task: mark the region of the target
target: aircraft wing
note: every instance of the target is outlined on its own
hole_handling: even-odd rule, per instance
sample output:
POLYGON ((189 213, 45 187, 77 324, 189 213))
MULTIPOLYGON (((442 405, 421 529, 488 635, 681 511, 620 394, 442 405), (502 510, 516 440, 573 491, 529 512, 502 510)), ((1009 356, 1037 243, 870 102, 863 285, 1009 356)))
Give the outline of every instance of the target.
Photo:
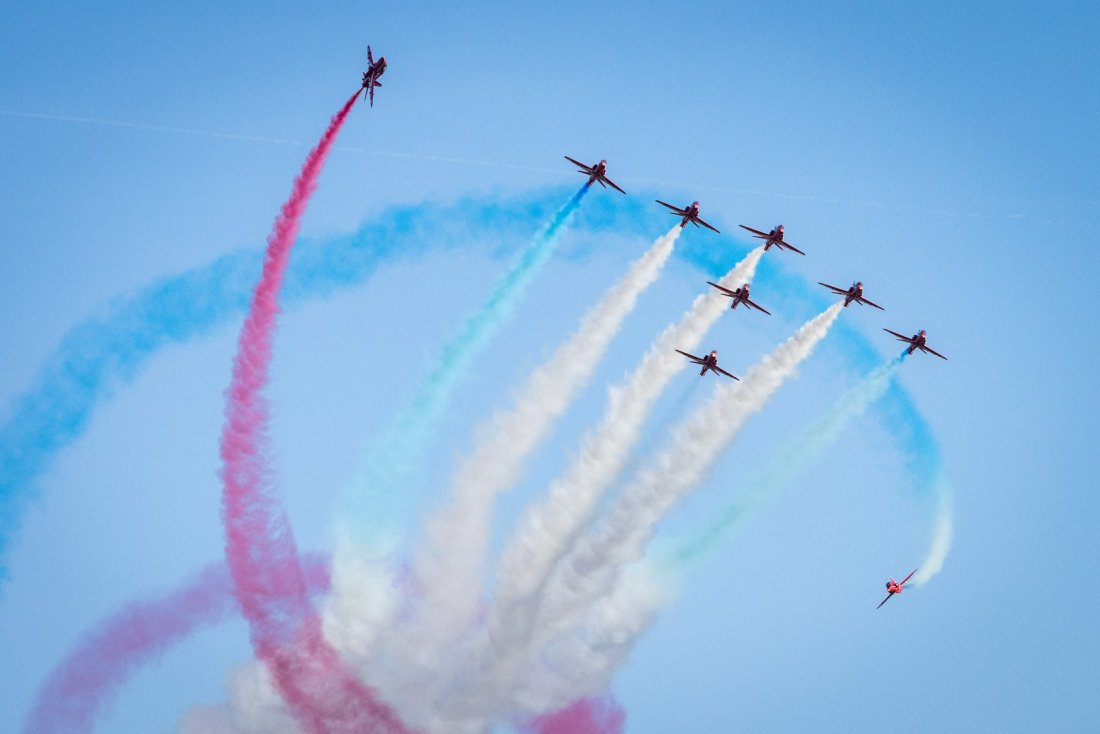
POLYGON ((781 240, 780 244, 784 247, 798 253, 803 255, 807 254, 802 251, 786 242, 781 240))
POLYGON ((683 351, 678 349, 676 349, 677 352, 687 357, 691 360, 697 364, 702 364, 706 361, 704 359, 683 351))
POLYGON ((931 348, 926 345, 921 347, 922 351, 930 353, 942 359, 947 360, 947 358, 943 355, 931 348))
POLYGON ((882 607, 893 595, 893 593, 889 593, 888 596, 875 608, 878 609, 882 607))
POLYGON ((848 289, 842 289, 838 287, 827 284, 819 281, 818 283, 823 286, 829 289, 838 295, 848 295, 848 289))
POLYGON ((769 236, 768 234, 744 225, 737 225, 740 227, 757 235, 761 237, 767 238, 769 236))
POLYGON ((909 581, 916 572, 919 569, 914 569, 901 583, 902 586, 909 581))
POLYGON ((856 299, 860 302, 881 310, 885 310, 884 308, 877 304, 863 297, 859 297, 856 299))
POLYGON ((593 172, 594 168, 580 162, 568 156, 563 156, 565 159, 584 170, 582 171, 589 174, 593 172))
POLYGON ((720 367, 714 364, 711 368, 715 371, 721 374, 731 378, 736 381, 740 381, 739 378, 720 367))
POLYGON ((746 297, 745 301, 748 305, 766 314, 771 315, 770 312, 765 309, 758 304, 754 302, 747 298, 746 297))
POLYGON ((708 284, 714 287, 719 290, 726 295, 733 297, 736 294, 731 290, 726 288, 716 283, 709 281, 707 281, 708 284))
POLYGON ((626 192, 620 187, 608 178, 606 176, 602 178, 607 184, 621 193, 626 194, 626 192))
POLYGON ((687 214, 686 209, 681 209, 665 202, 658 200, 656 200, 657 203, 669 209, 673 212, 679 216, 686 216, 687 214))
POLYGON ((703 226, 717 233, 721 231, 714 227, 700 218, 696 217, 696 221, 703 226))
POLYGON ((911 344, 914 340, 910 337, 908 337, 891 330, 884 328, 883 330, 895 336, 900 340, 911 344))
POLYGON ((368 65, 373 67, 374 63, 371 48, 368 44, 368 65))

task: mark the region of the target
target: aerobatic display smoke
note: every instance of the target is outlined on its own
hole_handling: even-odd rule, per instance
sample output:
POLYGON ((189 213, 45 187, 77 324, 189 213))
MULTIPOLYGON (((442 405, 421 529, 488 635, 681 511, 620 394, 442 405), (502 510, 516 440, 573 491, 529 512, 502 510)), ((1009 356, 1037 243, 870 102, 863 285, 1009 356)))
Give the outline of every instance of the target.
MULTIPOLYGON (((583 440, 579 455, 563 477, 551 483, 547 497, 528 510, 515 537, 503 553, 497 577, 498 584, 489 615, 490 665, 470 685, 472 697, 484 702, 491 700, 499 688, 506 697, 517 668, 521 665, 531 633, 530 616, 539 595, 550 574, 575 537, 594 516, 601 494, 609 487, 624 466, 639 439, 648 413, 673 376, 683 367, 684 359, 675 349, 694 349, 717 319, 728 309, 728 301, 715 291, 699 295, 680 321, 662 331, 625 383, 609 390, 608 405, 597 429, 583 440)), ((719 280, 721 285, 733 288, 751 280, 764 249, 758 246, 719 280)))
POLYGON ((497 412, 482 432, 472 455, 462 462, 452 483, 452 502, 442 508, 428 526, 428 548, 416 569, 425 593, 424 608, 431 612, 411 635, 418 638, 430 637, 427 654, 438 659, 473 620, 481 597, 481 581, 494 507, 499 494, 518 482, 523 464, 571 402, 578 389, 586 385, 641 293, 657 279, 683 229, 676 225, 654 243, 582 318, 577 330, 527 380, 510 409, 497 412))
POLYGON ((912 584, 916 587, 924 586, 941 571, 950 550, 954 528, 953 513, 953 500, 950 485, 945 475, 940 471, 934 481, 935 503, 932 534, 929 549, 912 580, 912 584))
POLYGON ((564 709, 538 717, 522 728, 523 734, 621 734, 625 721, 625 712, 614 700, 585 698, 577 701, 564 709))
MULTIPOLYGON (((408 484, 422 458, 427 441, 450 404, 457 387, 467 376, 473 361, 511 316, 536 276, 553 253, 563 232, 573 217, 591 185, 585 183, 554 215, 498 282, 482 306, 464 321, 453 338, 444 345, 435 365, 408 406, 398 414, 394 425, 367 457, 365 473, 352 491, 354 522, 366 528, 365 536, 356 539, 386 548, 390 540, 385 537, 401 508, 394 505, 402 497, 407 496, 408 484)), ((354 524, 349 529, 354 536, 363 534, 354 524)))
POLYGON ((226 551, 236 596, 249 625, 254 649, 264 663, 299 724, 310 734, 334 732, 404 732, 399 720, 349 670, 323 636, 319 617, 312 608, 292 533, 274 490, 266 458, 267 404, 262 392, 267 383, 278 307, 277 296, 301 219, 334 139, 358 95, 351 97, 333 119, 316 148, 311 151, 280 214, 270 237, 261 277, 240 336, 226 408, 226 424, 222 438, 223 514, 227 538, 226 551))
POLYGON ((716 461, 751 416, 759 411, 827 333, 844 306, 838 302, 804 325, 790 338, 748 372, 742 383, 720 383, 706 402, 674 430, 671 444, 637 475, 616 499, 599 524, 584 534, 560 565, 537 614, 537 626, 547 629, 557 628, 600 598, 612 593, 622 565, 638 560, 657 523, 683 495, 700 484, 711 472, 716 461))
MULTIPOLYGON (((133 673, 200 629, 226 620, 238 612, 230 575, 223 562, 206 569, 193 580, 163 597, 131 604, 92 629, 81 641, 53 670, 39 689, 34 706, 24 723, 22 734, 62 734, 94 731, 97 717, 109 708, 116 693, 133 673)), ((327 591, 329 586, 328 558, 312 555, 302 559, 302 568, 309 593, 313 595, 327 591)))
POLYGON ((907 354, 903 353, 871 372, 857 385, 844 393, 827 413, 798 435, 775 454, 761 473, 743 485, 735 487, 735 497, 708 527, 693 537, 684 540, 671 559, 679 565, 687 564, 714 548, 723 539, 751 512, 770 500, 776 492, 786 486, 819 460, 851 422, 864 414, 868 408, 885 394, 907 354))

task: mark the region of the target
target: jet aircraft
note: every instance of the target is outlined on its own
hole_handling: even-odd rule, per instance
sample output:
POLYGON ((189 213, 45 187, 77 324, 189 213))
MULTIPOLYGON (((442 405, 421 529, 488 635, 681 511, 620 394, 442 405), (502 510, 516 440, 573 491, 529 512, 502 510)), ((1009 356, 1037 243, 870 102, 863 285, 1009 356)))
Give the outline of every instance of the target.
POLYGON ((845 308, 852 302, 869 305, 880 310, 885 310, 884 308, 873 302, 863 297, 863 283, 857 280, 849 289, 844 289, 821 282, 819 284, 831 290, 834 294, 845 296, 844 308, 845 308))
POLYGON ((592 166, 588 166, 568 156, 564 156, 564 158, 579 167, 579 171, 589 176, 588 181, 589 187, 592 183, 596 182, 605 188, 609 186, 624 194, 627 193, 608 178, 606 174, 607 160, 602 160, 592 166))
POLYGON ((690 205, 682 209, 662 201, 656 200, 661 205, 671 210, 674 215, 683 217, 679 227, 683 228, 689 221, 697 227, 701 225, 717 233, 721 232, 720 231, 699 217, 699 202, 695 201, 690 205))
POLYGON ((765 247, 766 252, 772 245, 781 250, 786 248, 805 256, 804 252, 784 241, 784 227, 780 224, 775 228, 766 233, 744 225, 738 225, 742 228, 752 233, 754 238, 766 240, 765 247))
POLYGON ((928 347, 926 343, 927 332, 923 329, 911 337, 907 337, 891 330, 883 328, 885 331, 895 336, 898 340, 909 344, 907 354, 911 354, 918 349, 925 353, 930 353, 947 361, 945 356, 928 347))
POLYGON ((378 79, 385 71, 387 67, 387 62, 384 56, 380 57, 377 61, 374 60, 370 46, 368 46, 368 69, 363 73, 362 84, 365 96, 369 95, 370 104, 373 108, 374 88, 382 86, 378 79))
POLYGON ((750 286, 747 282, 740 288, 735 290, 731 290, 711 281, 707 281, 709 285, 713 286, 727 296, 732 298, 731 309, 735 309, 739 304, 744 304, 746 308, 751 307, 770 315, 770 312, 765 309, 758 304, 750 300, 750 286))
POLYGON ((714 371, 716 373, 724 375, 738 381, 740 379, 718 366, 717 351, 713 350, 710 354, 705 357, 698 357, 678 349, 677 352, 687 357, 694 363, 702 366, 700 376, 705 375, 708 370, 714 371))
POLYGON ((900 582, 896 582, 891 576, 886 586, 888 593, 887 597, 878 605, 877 609, 884 605, 894 594, 901 593, 903 590, 905 585, 915 573, 916 569, 908 575, 908 576, 900 582))

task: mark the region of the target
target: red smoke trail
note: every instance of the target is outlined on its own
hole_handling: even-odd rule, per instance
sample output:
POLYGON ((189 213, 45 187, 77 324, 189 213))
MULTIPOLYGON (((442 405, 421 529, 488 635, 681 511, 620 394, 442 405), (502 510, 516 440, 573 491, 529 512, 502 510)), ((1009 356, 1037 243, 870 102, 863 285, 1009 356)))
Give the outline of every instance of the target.
POLYGON ((310 152, 269 238, 262 274, 241 333, 226 408, 227 420, 222 439, 223 512, 227 538, 226 550, 236 597, 249 624, 254 651, 265 663, 289 709, 308 734, 386 732, 405 732, 397 717, 363 685, 324 638, 319 618, 310 603, 290 526, 272 486, 272 473, 267 462, 267 404, 262 392, 268 380, 272 336, 278 311, 277 298, 299 223, 335 137, 355 101, 357 94, 334 116, 317 146, 310 152))
MULTIPOLYGON (((159 599, 131 604, 90 631, 82 640, 54 669, 39 690, 35 706, 24 723, 23 734, 56 734, 93 731, 99 714, 109 707, 115 694, 132 674, 199 629, 226 620, 237 612, 230 574, 224 564, 220 563, 205 570, 191 582, 159 599)), ((327 592, 330 582, 327 556, 305 556, 302 566, 309 593, 314 594, 327 592)))
POLYGON ((581 699, 567 707, 556 712, 539 717, 523 727, 524 734, 621 734, 625 720, 625 712, 619 704, 611 699, 581 699))

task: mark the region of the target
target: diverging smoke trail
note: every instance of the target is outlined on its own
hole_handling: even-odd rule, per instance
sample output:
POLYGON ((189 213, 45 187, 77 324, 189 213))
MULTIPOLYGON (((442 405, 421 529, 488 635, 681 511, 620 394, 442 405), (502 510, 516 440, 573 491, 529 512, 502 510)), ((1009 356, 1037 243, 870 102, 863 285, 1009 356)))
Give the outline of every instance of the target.
POLYGON ((589 189, 586 183, 553 216, 495 286, 487 299, 461 326, 453 338, 444 345, 436 363, 409 405, 399 413, 394 425, 367 457, 364 475, 352 489, 352 522, 359 524, 348 528, 353 536, 366 535, 362 540, 385 547, 393 539, 373 537, 393 531, 387 525, 394 523, 401 510, 396 504, 409 494, 409 483, 423 459, 427 442, 448 407, 457 387, 466 377, 474 360, 508 320, 541 269, 553 253, 563 233, 589 189))
POLYGON ((844 393, 828 412, 800 433, 773 456, 761 473, 744 485, 735 487, 735 497, 708 527, 693 537, 685 539, 673 553, 670 560, 677 565, 688 564, 712 549, 737 527, 748 514, 770 500, 780 490, 817 462, 836 441, 846 427, 865 413, 867 409, 885 394, 906 356, 904 352, 872 371, 858 384, 844 393))
MULTIPOLYGON (((99 714, 108 708, 123 685, 132 674, 199 630, 229 619, 239 612, 232 590, 232 580, 226 565, 219 563, 204 570, 194 579, 163 597, 132 603, 94 627, 54 668, 39 688, 34 706, 24 722, 22 734, 63 734, 94 731, 99 714)), ((329 588, 328 558, 310 555, 302 559, 302 567, 309 594, 323 593, 329 588)))
POLYGON ((537 629, 553 630, 596 601, 612 593, 619 570, 624 564, 638 560, 657 523, 679 499, 705 479, 724 450, 729 446, 749 417, 759 411, 826 334, 844 306, 836 303, 800 328, 795 334, 748 372, 742 383, 720 383, 706 403, 675 430, 671 444, 624 489, 600 523, 579 540, 568 557, 561 563, 551 585, 547 589, 537 616, 537 629))
POLYGON ((656 281, 682 230, 677 225, 657 240, 582 318, 574 334, 560 345, 548 361, 533 371, 509 409, 497 412, 482 431, 471 456, 462 461, 452 482, 452 500, 428 522, 427 548, 418 561, 416 573, 424 593, 422 608, 426 613, 413 621, 405 634, 417 643, 400 644, 406 655, 414 652, 423 659, 411 663, 438 669, 453 647, 454 639, 467 633, 481 599, 482 575, 494 508, 498 496, 519 481, 524 463, 589 379, 643 291, 656 281))
POLYGON ((941 571, 951 547, 954 526, 953 519, 953 499, 950 485, 945 474, 940 470, 934 478, 933 489, 935 502, 932 533, 929 549, 911 583, 916 587, 924 586, 941 571))
POLYGON ((226 408, 226 423, 221 442, 224 518, 227 538, 226 551, 238 603, 248 622, 255 651, 265 665, 299 724, 310 734, 341 731, 405 731, 398 720, 354 676, 323 637, 319 618, 312 608, 290 528, 271 483, 271 471, 267 463, 267 406, 263 391, 266 385, 278 308, 277 297, 301 219, 334 139, 358 95, 350 97, 307 158, 270 236, 262 273, 240 336, 226 408))
MULTIPOLYGON (((471 678, 468 695, 477 701, 457 703, 458 708, 452 715, 488 716, 493 705, 483 705, 493 696, 489 692, 509 688, 515 670, 520 666, 530 631, 529 616, 540 590, 559 559, 594 514, 600 497, 624 466, 639 437, 650 410, 673 376, 684 366, 684 359, 675 349, 692 350, 698 346, 709 329, 728 308, 729 301, 711 290, 697 297, 680 321, 662 331, 625 383, 609 390, 608 406, 597 429, 583 440, 580 454, 564 476, 551 484, 548 497, 527 511, 515 539, 505 549, 497 576, 498 584, 489 616, 489 646, 481 676, 471 678)), ((764 249, 756 247, 719 280, 724 287, 737 287, 751 280, 764 249)))

